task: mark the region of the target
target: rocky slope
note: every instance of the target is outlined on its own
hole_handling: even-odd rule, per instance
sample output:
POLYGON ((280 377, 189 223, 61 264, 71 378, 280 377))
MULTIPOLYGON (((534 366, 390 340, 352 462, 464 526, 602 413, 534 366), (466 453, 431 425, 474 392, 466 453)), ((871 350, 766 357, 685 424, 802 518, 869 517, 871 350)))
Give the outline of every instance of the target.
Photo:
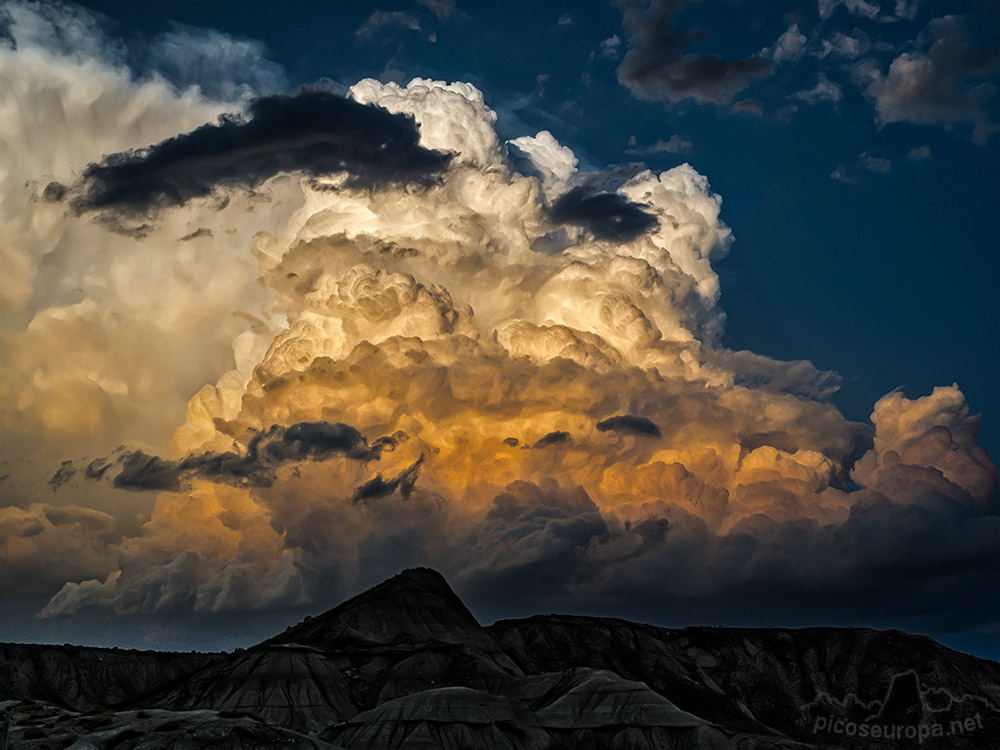
POLYGON ((70 709, 87 710, 117 706, 132 700, 137 696, 152 693, 223 658, 224 654, 178 653, 50 645, 0 644, 0 700, 38 701, 70 709))
POLYGON ((0 699, 11 715, 11 748, 242 748, 246 747, 359 748, 630 748, 704 749, 827 748, 1000 748, 1000 664, 954 652, 929 639, 892 631, 820 628, 803 629, 661 628, 612 619, 550 615, 481 626, 437 572, 418 568, 407 571, 324 614, 307 620, 252 648, 225 655, 190 655, 63 647, 0 645, 0 699))

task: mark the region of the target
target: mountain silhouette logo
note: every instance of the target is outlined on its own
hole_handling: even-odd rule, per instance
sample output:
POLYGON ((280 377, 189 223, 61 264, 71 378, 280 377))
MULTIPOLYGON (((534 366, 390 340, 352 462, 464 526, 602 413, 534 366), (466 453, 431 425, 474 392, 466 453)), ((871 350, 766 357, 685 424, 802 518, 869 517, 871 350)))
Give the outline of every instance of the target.
POLYGON ((816 735, 831 735, 861 741, 860 747, 913 747, 914 741, 928 747, 981 747, 984 736, 994 736, 1000 724, 1000 708, 984 696, 967 692, 960 693, 941 687, 923 687, 919 673, 912 669, 889 675, 888 686, 880 697, 865 700, 861 691, 847 693, 841 700, 823 691, 801 708, 800 722, 816 735))

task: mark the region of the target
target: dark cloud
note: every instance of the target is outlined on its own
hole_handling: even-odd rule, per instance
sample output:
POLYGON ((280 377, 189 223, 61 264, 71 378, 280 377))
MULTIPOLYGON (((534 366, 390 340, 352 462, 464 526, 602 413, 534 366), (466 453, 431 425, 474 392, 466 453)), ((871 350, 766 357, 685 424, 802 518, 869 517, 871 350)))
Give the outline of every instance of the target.
POLYGON ((104 475, 112 466, 112 462, 104 458, 97 458, 90 462, 84 470, 86 478, 97 480, 102 479, 104 475))
POLYGON ((377 441, 379 448, 369 448, 363 435, 354 427, 341 423, 315 422, 302 422, 286 428, 275 425, 265 434, 252 440, 248 452, 252 454, 259 449, 268 457, 280 461, 320 460, 331 453, 342 453, 351 459, 364 460, 374 457, 385 446, 395 444, 392 438, 381 438, 377 441))
POLYGON ((66 186, 56 181, 52 181, 47 184, 43 192, 42 197, 46 202, 61 202, 65 197, 68 191, 66 186))
MULTIPOLYGON (((245 452, 209 452, 173 461, 147 454, 140 450, 122 452, 116 459, 104 458, 95 459, 86 468, 84 474, 89 479, 100 480, 115 464, 121 468, 112 480, 116 488, 139 491, 179 491, 191 479, 197 478, 249 486, 268 486, 274 481, 276 468, 282 464, 312 460, 319 461, 337 455, 360 461, 377 460, 384 450, 392 450, 397 443, 397 437, 380 437, 370 445, 358 430, 342 423, 304 422, 287 427, 275 425, 251 438, 245 452)), ((377 478, 358 491, 365 497, 381 496, 399 489, 407 496, 415 480, 421 462, 419 461, 390 482, 377 478)), ((55 490, 75 474, 71 462, 64 462, 50 482, 55 490)))
POLYGON ((644 416, 627 415, 619 415, 597 422, 596 429, 602 432, 611 431, 630 432, 635 434, 662 437, 660 427, 644 416))
POLYGON ((990 43, 980 46, 970 41, 970 20, 965 17, 952 15, 933 20, 917 39, 917 45, 927 50, 906 52, 894 59, 885 75, 876 72, 874 81, 866 89, 866 94, 874 100, 880 123, 907 122, 918 124, 942 124, 969 123, 973 125, 973 141, 983 145, 998 128, 995 115, 996 86, 985 81, 1000 70, 1000 34, 996 34, 990 43))
POLYGON ((554 431, 545 435, 536 442, 533 447, 536 448, 544 448, 549 446, 562 444, 570 440, 570 434, 565 431, 554 431))
POLYGON ((75 469, 73 468, 72 461, 66 460, 61 463, 60 467, 49 481, 50 486, 54 492, 71 479, 75 473, 75 469))
POLYGON ((179 241, 188 241, 200 238, 208 238, 213 237, 213 231, 204 227, 199 227, 199 228, 181 237, 179 241))
POLYGON ((419 474, 419 470, 424 460, 423 455, 417 461, 393 479, 385 480, 381 474, 361 485, 356 491, 353 498, 355 502, 384 497, 390 495, 398 490, 404 499, 409 499, 419 474))
POLYGON ((194 198, 209 195, 216 187, 253 187, 282 172, 301 172, 313 176, 347 172, 353 188, 425 180, 446 167, 451 156, 421 147, 416 123, 407 115, 393 114, 374 105, 362 104, 326 91, 307 90, 293 96, 274 95, 254 100, 246 115, 224 115, 218 124, 209 124, 142 150, 114 154, 86 169, 72 204, 77 212, 106 209, 137 214, 180 205, 194 198))
POLYGON ((629 36, 629 49, 618 69, 618 80, 639 99, 676 102, 687 98, 727 105, 734 95, 748 87, 751 78, 769 75, 772 65, 758 58, 726 60, 716 55, 683 54, 687 47, 706 36, 705 32, 681 30, 674 23, 674 15, 687 0, 655 0, 644 6, 633 0, 620 0, 624 13, 624 24, 629 36))
MULTIPOLYGON (((180 489, 183 471, 179 463, 151 456, 140 450, 123 455, 121 463, 122 470, 114 479, 114 487, 132 490, 151 490, 155 491, 180 489)), ((188 464, 188 474, 196 474, 200 473, 192 465, 196 460, 186 459, 180 463, 188 464)), ((217 456, 220 454, 206 454, 206 459, 211 455, 217 456)))
POLYGON ((631 240, 656 226, 657 220, 654 216, 644 211, 641 204, 631 202, 617 193, 601 192, 593 193, 584 187, 575 187, 554 201, 550 211, 551 218, 556 221, 585 227, 598 238, 621 242, 631 240))

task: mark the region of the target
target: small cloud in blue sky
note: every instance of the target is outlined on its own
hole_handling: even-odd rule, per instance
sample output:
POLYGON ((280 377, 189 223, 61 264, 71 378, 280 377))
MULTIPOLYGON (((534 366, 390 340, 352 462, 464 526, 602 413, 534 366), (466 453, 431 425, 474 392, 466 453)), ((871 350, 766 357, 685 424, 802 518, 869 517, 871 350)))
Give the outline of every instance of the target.
POLYGON ((621 45, 621 38, 616 34, 603 40, 600 45, 601 55, 608 58, 616 58, 619 53, 621 45))
POLYGON ((768 58, 778 63, 797 60, 804 56, 807 38, 799 29, 798 24, 792 24, 777 40, 773 48, 764 48, 761 52, 761 57, 768 58))
POLYGON ((871 45, 868 35, 859 29, 855 29, 852 36, 839 31, 820 41, 820 48, 816 54, 821 60, 830 56, 851 59, 855 59, 867 52, 871 45))
POLYGON ((822 72, 817 83, 813 88, 803 90, 793 94, 793 98, 801 100, 811 104, 827 101, 836 102, 841 100, 843 95, 841 87, 837 84, 829 80, 822 72))
POLYGON ((863 152, 852 166, 839 165, 830 175, 831 179, 846 184, 855 184, 861 181, 863 173, 882 174, 889 174, 893 168, 890 160, 886 158, 875 156, 867 152, 863 152))
POLYGON ((639 147, 635 136, 630 137, 626 153, 636 155, 666 153, 678 154, 690 152, 693 145, 690 141, 685 139, 676 134, 665 140, 660 140, 646 147, 639 147))
POLYGON ((968 18, 952 15, 933 20, 916 39, 917 50, 900 53, 891 63, 886 74, 876 67, 870 71, 871 82, 864 91, 875 105, 879 122, 884 125, 899 122, 907 122, 920 125, 938 124, 951 127, 957 124, 971 124, 973 142, 983 146, 998 129, 995 112, 997 87, 985 81, 1000 71, 1000 46, 995 42, 980 47, 971 40, 968 18))

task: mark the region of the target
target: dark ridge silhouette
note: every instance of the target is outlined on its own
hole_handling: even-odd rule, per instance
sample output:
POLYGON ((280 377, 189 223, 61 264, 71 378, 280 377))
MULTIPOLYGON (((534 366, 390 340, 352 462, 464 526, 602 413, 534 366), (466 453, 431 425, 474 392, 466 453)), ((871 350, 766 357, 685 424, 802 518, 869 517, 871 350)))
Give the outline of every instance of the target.
POLYGON ((101 749, 284 747, 320 749, 471 748, 640 748, 677 750, 867 748, 890 750, 916 747, 908 732, 927 732, 919 747, 935 750, 985 748, 1000 734, 1000 664, 949 650, 929 638, 861 628, 663 628, 611 618, 553 615, 501 621, 483 628, 438 572, 420 567, 406 571, 255 646, 229 654, 178 654, 64 646, 0 645, 0 693, 11 719, 11 748, 69 747, 82 736, 101 749), (846 732, 876 724, 897 727, 859 745, 846 732))

